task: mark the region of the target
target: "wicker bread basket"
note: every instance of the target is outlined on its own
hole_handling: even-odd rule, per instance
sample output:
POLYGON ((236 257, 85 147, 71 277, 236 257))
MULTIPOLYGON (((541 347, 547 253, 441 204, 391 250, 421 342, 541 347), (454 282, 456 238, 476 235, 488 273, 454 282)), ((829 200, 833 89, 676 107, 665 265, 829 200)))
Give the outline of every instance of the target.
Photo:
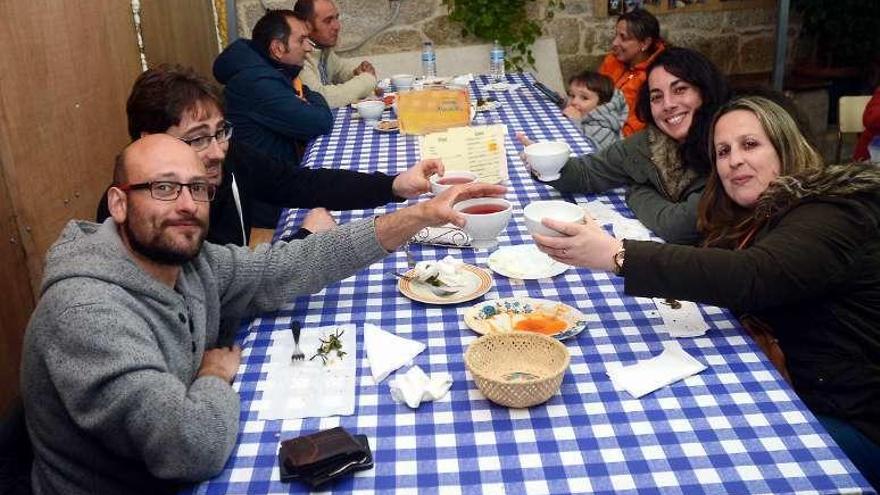
POLYGON ((479 390, 490 400, 498 404, 514 408, 525 408, 545 402, 559 390, 564 375, 569 366, 570 356, 566 347, 556 339, 541 334, 529 332, 491 333, 478 339, 469 346, 465 355, 465 363, 479 390))

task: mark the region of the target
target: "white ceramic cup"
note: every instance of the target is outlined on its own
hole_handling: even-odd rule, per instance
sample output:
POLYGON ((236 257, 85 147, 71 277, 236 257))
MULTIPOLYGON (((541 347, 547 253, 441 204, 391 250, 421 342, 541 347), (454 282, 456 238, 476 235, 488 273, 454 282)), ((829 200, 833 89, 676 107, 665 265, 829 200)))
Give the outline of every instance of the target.
POLYGON ((565 235, 558 231, 549 228, 541 224, 542 219, 548 218, 565 222, 574 222, 578 223, 583 222, 585 216, 585 212, 579 205, 560 200, 547 200, 545 201, 536 201, 529 204, 523 209, 526 227, 531 234, 538 234, 555 237, 562 237, 565 235))
POLYGON ((465 171, 448 171, 442 176, 436 175, 432 175, 429 180, 431 186, 431 190, 434 195, 438 195, 447 189, 455 185, 476 182, 478 178, 478 175, 474 173, 465 171))
POLYGON ((466 222, 463 230, 469 234, 472 240, 471 245, 477 249, 491 249, 498 244, 497 237, 507 226, 512 214, 512 206, 510 202, 501 198, 486 198, 469 199, 454 204, 453 209, 464 215, 466 222), (498 210, 490 213, 481 213, 470 211, 476 208, 490 208, 498 210))
POLYGON ((368 127, 375 127, 385 109, 385 105, 383 101, 377 100, 368 100, 357 103, 356 107, 360 116, 368 127))
POLYGON ((391 81, 395 88, 398 92, 403 91, 407 91, 413 88, 415 76, 408 74, 397 74, 390 77, 391 81))
POLYGON ((541 181, 551 181, 559 179, 561 170, 570 156, 571 150, 568 144, 564 142, 552 141, 532 143, 524 149, 524 154, 530 166, 533 171, 541 181))

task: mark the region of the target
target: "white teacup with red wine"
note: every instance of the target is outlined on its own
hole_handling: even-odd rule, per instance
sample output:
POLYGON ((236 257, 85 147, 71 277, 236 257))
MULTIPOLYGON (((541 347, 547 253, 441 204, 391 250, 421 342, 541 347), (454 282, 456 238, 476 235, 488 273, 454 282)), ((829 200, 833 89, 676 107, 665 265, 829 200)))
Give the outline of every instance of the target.
POLYGON ((443 176, 435 175, 431 176, 429 180, 431 185, 431 190, 434 195, 438 195, 452 186, 476 182, 478 178, 477 174, 465 171, 447 171, 443 176))
POLYGON ((512 214, 512 204, 503 198, 474 198, 457 203, 452 207, 466 217, 466 223, 463 230, 469 234, 472 240, 471 245, 477 249, 489 249, 498 245, 497 237, 507 226, 512 214))

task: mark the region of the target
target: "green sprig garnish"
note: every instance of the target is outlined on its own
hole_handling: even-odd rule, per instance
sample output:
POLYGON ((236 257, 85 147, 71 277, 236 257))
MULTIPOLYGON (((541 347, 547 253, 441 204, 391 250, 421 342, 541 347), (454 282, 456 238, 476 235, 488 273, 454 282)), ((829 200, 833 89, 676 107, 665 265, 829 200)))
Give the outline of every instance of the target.
POLYGON ((321 343, 315 354, 309 359, 312 360, 317 357, 321 358, 323 365, 327 365, 329 356, 335 351, 336 355, 340 359, 348 353, 342 350, 342 342, 340 339, 344 333, 344 329, 337 328, 336 332, 328 336, 326 340, 322 339, 319 339, 321 343))

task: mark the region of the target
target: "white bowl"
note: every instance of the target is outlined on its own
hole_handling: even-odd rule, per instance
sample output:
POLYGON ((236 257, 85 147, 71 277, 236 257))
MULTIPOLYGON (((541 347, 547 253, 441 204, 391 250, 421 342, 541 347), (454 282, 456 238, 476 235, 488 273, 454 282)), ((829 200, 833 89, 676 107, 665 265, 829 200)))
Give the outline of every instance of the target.
POLYGON ((512 206, 510 202, 500 198, 476 198, 459 202, 453 205, 453 209, 461 213, 467 220, 463 230, 469 234, 472 240, 471 245, 477 249, 489 249, 497 245, 497 237, 508 225, 512 212, 512 206), (470 212, 467 210, 478 207, 494 209, 497 211, 485 213, 470 212))
POLYGON ((478 175, 474 173, 465 171, 448 171, 442 176, 436 175, 432 175, 429 180, 431 186, 431 190, 434 195, 438 195, 447 189, 455 185, 476 182, 478 178, 478 175))
POLYGON ((408 74, 398 74, 390 76, 391 81, 397 91, 405 91, 411 89, 414 83, 415 76, 408 74))
POLYGON ((571 150, 568 144, 564 142, 550 141, 540 142, 529 145, 524 149, 524 153, 529 164, 539 180, 546 181, 556 180, 560 178, 560 171, 565 164, 571 154, 571 150))
POLYGON ((578 223, 583 221, 585 216, 584 211, 579 205, 560 200, 548 200, 546 201, 535 201, 526 206, 523 211, 525 220, 526 227, 531 234, 537 234, 555 237, 562 237, 565 235, 557 231, 549 228, 541 224, 542 218, 548 218, 561 221, 578 223))
POLYGON ((375 126, 385 109, 385 105, 383 101, 377 100, 369 100, 360 102, 356 106, 359 114, 366 124, 371 127, 375 126))

